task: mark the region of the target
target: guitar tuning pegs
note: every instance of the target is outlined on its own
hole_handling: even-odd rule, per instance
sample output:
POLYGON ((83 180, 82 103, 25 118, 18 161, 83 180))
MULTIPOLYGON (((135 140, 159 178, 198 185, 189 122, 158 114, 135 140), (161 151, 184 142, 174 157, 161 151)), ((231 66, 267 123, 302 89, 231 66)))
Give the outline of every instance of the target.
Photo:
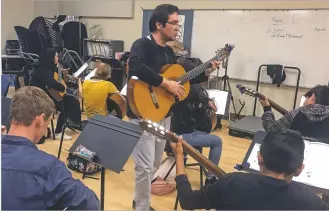
POLYGON ((166 129, 162 126, 159 126, 159 129, 163 131, 166 129))
POLYGON ((152 123, 152 124, 154 127, 158 127, 160 126, 156 123, 152 123))

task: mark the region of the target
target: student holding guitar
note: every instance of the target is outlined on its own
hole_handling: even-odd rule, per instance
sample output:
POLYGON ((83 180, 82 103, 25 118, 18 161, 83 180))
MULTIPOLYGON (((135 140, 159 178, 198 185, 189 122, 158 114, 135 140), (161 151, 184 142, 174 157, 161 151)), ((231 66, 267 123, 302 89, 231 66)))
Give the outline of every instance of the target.
MULTIPOLYGON (((190 92, 188 97, 184 101, 180 102, 173 106, 172 111, 173 111, 171 127, 171 131, 182 136, 187 142, 194 147, 210 147, 209 158, 215 165, 218 165, 220 160, 222 149, 222 142, 221 138, 217 136, 210 133, 215 125, 212 125, 212 118, 217 119, 215 112, 216 112, 216 107, 213 101, 209 97, 205 89, 199 84, 192 84, 190 92)), ((217 181, 217 179, 213 173, 209 171, 206 179, 204 184, 211 184, 217 181)))
MULTIPOLYGON (((135 77, 149 85, 149 90, 152 91, 152 87, 162 87, 177 97, 183 97, 185 89, 178 81, 167 79, 160 75, 161 68, 165 65, 177 63, 172 49, 166 45, 167 42, 175 40, 180 28, 179 23, 180 22, 178 14, 179 10, 176 6, 168 4, 156 6, 149 21, 149 28, 152 35, 136 40, 133 44, 130 51, 128 79, 135 77)), ((154 136, 143 133, 133 153, 133 157, 135 164, 135 194, 133 203, 133 207, 137 210, 150 210, 151 181, 155 170, 159 167, 164 149, 165 145, 165 140, 158 140, 154 136)), ((137 123, 139 121, 129 104, 127 115, 130 121, 137 123)), ((170 121, 169 114, 158 122, 164 127, 169 129, 170 125, 170 121)), ((219 62, 212 62, 212 70, 218 66, 219 62)), ((130 89, 128 84, 128 101, 133 99, 129 98, 129 91, 130 89)), ((139 96, 142 98, 147 96, 139 96)))
POLYGON ((115 93, 119 92, 113 83, 111 83, 108 79, 110 75, 110 68, 102 62, 97 68, 95 72, 95 76, 94 76, 89 80, 85 80, 82 85, 81 80, 79 80, 79 94, 83 97, 84 101, 83 100, 85 112, 88 118, 90 118, 96 114, 104 115, 108 115, 109 111, 107 105, 107 99, 109 94, 115 93))
POLYGON ((304 153, 305 145, 303 139, 300 134, 293 131, 288 131, 284 132, 271 132, 266 135, 258 153, 258 162, 260 169, 260 174, 236 172, 224 175, 214 184, 201 187, 200 190, 192 190, 189 180, 185 172, 183 148, 185 140, 179 139, 177 143, 171 142, 171 146, 176 156, 176 183, 179 201, 182 209, 187 210, 201 209, 232 210, 329 210, 329 205, 324 202, 315 194, 311 188, 296 182, 292 181, 293 177, 298 177, 304 169, 304 153))
POLYGON ((264 113, 262 116, 263 126, 266 131, 280 131, 290 129, 298 131, 304 136, 318 139, 318 140, 329 144, 329 86, 324 85, 320 86, 317 86, 311 89, 304 95, 306 99, 303 106, 288 112, 283 117, 276 121, 274 115, 271 110, 271 106, 268 99, 260 100, 260 102, 264 109, 264 113))
MULTIPOLYGON (((63 79, 61 83, 54 79, 54 75, 62 75, 58 73, 58 54, 55 49, 51 48, 46 50, 46 52, 42 55, 40 55, 40 60, 35 70, 32 74, 30 85, 38 87, 45 91, 51 98, 54 101, 56 108, 60 113, 58 117, 55 131, 55 135, 56 139, 60 139, 63 126, 65 122, 63 112, 63 108, 62 101, 59 101, 52 93, 61 92, 65 92, 66 87, 63 79)), ((64 140, 71 140, 72 138, 71 136, 64 134, 64 140)))

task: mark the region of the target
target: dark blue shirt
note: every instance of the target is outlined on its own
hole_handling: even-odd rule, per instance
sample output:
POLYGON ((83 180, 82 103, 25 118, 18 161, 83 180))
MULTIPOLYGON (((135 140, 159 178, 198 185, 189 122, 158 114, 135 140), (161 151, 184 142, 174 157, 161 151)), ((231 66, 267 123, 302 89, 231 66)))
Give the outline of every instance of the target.
POLYGON ((53 209, 62 210, 67 207, 73 209, 91 209, 93 210, 100 209, 99 201, 96 196, 95 193, 78 180, 73 179, 71 174, 63 162, 59 161, 56 157, 39 150, 33 142, 23 137, 4 135, 2 137, 2 155, 1 176, 2 182, 1 186, 2 210, 30 210, 53 209))

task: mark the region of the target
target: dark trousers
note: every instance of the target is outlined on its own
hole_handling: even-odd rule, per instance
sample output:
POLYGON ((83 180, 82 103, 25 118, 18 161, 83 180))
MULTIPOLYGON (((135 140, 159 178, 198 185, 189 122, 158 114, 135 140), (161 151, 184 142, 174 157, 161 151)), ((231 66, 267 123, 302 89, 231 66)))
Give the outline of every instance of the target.
POLYGON ((62 101, 58 102, 55 101, 56 110, 60 112, 60 113, 58 117, 57 123, 55 131, 55 133, 60 133, 62 132, 65 121, 63 110, 63 105, 62 101))

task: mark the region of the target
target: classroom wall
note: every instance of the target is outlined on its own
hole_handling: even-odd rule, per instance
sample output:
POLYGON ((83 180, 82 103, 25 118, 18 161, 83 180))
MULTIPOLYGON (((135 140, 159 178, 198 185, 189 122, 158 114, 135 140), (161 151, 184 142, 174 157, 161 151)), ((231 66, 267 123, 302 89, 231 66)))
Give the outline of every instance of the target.
MULTIPOLYGON (((132 44, 137 38, 141 37, 142 31, 143 9, 153 9, 158 5, 164 3, 173 3, 181 9, 264 9, 262 8, 271 9, 297 9, 320 8, 329 8, 329 1, 318 1, 314 0, 304 1, 277 1, 273 0, 265 1, 237 1, 233 0, 227 1, 204 1, 206 0, 193 1, 181 0, 169 1, 151 0, 145 1, 135 0, 135 13, 133 19, 89 19, 83 20, 89 27, 97 24, 101 24, 103 29, 103 37, 106 39, 115 39, 124 40, 125 50, 129 50, 132 44)), ((295 88, 283 86, 278 88, 273 85, 266 84, 262 84, 259 91, 268 96, 275 101, 288 110, 293 109, 293 103, 295 88)), ((240 114, 248 115, 252 115, 254 99, 246 96, 242 96, 235 87, 239 82, 252 88, 256 87, 255 82, 250 82, 231 79, 230 82, 237 111, 240 109, 239 99, 246 101, 246 105, 240 114)), ((297 107, 302 95, 308 90, 304 88, 300 88, 298 93, 297 102, 297 107)), ((261 115, 263 113, 261 108, 258 103, 257 110, 257 115, 261 115)), ((231 103, 230 111, 233 112, 233 107, 231 103)), ((276 113, 277 118, 282 115, 276 113)))
POLYGON ((5 44, 6 40, 13 39, 17 39, 16 32, 15 34, 14 26, 17 25, 21 26, 28 27, 31 21, 33 20, 34 16, 34 0, 1 0, 1 52, 4 53, 5 44))

